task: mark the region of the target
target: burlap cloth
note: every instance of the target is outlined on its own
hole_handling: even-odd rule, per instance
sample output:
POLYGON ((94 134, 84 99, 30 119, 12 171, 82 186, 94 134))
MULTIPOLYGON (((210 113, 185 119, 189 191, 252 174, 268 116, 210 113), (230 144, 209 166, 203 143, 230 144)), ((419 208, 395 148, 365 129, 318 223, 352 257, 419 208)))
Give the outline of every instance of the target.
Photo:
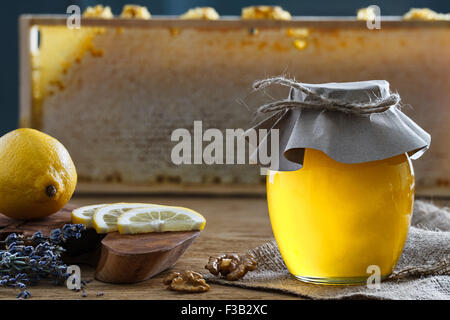
POLYGON ((448 208, 440 208, 428 202, 415 201, 412 223, 402 255, 392 276, 381 283, 380 288, 376 289, 365 286, 329 286, 309 284, 301 282, 291 276, 286 267, 278 250, 275 240, 250 250, 257 257, 258 265, 256 270, 248 273, 241 281, 229 281, 209 275, 204 276, 208 282, 261 290, 281 292, 311 299, 437 299, 450 300, 450 212, 448 208))

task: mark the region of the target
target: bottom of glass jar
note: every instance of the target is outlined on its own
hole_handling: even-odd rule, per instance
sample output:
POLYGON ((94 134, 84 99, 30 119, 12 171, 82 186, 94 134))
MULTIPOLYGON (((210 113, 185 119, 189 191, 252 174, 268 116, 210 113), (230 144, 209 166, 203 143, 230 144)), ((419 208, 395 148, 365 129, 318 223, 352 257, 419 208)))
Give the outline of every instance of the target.
MULTIPOLYGON (((326 285, 365 285, 367 282, 368 277, 335 277, 329 278, 323 277, 325 278, 319 277, 312 277, 293 275, 297 280, 308 283, 326 285)), ((381 276, 379 281, 382 281, 388 277, 389 276, 381 276)))

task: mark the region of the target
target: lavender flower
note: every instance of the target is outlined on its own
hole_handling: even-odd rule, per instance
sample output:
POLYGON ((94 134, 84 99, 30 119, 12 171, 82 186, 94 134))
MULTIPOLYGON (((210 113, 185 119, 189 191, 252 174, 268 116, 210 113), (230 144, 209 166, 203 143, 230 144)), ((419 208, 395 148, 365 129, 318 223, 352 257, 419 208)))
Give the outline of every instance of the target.
POLYGON ((63 233, 62 233, 61 229, 55 229, 51 231, 50 235, 50 239, 52 243, 58 244, 62 241, 62 237, 63 233))
POLYGON ((9 234, 5 240, 5 244, 8 245, 12 244, 13 243, 18 241, 19 240, 19 236, 18 238, 17 234, 13 233, 11 234, 9 234))
POLYGON ((81 236, 81 232, 85 229, 84 225, 80 224, 67 224, 62 227, 63 236, 64 240, 71 238, 79 239, 81 236))
POLYGON ((81 233, 84 229, 84 226, 79 224, 67 224, 61 229, 52 230, 49 238, 46 238, 41 231, 36 232, 32 237, 28 238, 12 233, 5 240, 0 242, 5 244, 5 249, 0 251, 0 286, 16 288, 20 290, 17 296, 18 299, 26 299, 32 295, 27 289, 27 285, 32 284, 37 284, 42 278, 52 278, 57 284, 68 278, 67 267, 62 261, 61 256, 64 251, 62 243, 69 239, 73 238, 77 239, 81 237, 81 233), (25 243, 30 243, 34 245, 25 245, 25 243))
POLYGON ((39 232, 34 233, 31 239, 33 243, 38 244, 43 241, 44 241, 44 237, 42 232, 41 231, 37 231, 39 232))
POLYGON ((26 299, 30 297, 31 297, 31 293, 28 290, 24 290, 18 293, 20 294, 17 295, 17 299, 26 299))

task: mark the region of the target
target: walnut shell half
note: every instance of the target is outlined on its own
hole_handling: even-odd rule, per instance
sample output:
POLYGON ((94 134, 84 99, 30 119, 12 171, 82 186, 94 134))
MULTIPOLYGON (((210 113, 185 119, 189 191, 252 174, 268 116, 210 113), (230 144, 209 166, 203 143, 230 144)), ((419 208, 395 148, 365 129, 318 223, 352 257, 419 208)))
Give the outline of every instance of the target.
POLYGON ((203 292, 208 291, 210 287, 203 278, 203 276, 196 272, 187 270, 182 272, 171 272, 164 280, 164 284, 168 285, 168 288, 175 291, 179 291, 193 293, 203 292))
POLYGON ((214 275, 218 276, 220 274, 226 278, 226 279, 231 281, 238 280, 244 277, 248 271, 252 271, 256 269, 257 263, 256 259, 252 254, 248 253, 243 255, 231 254, 224 254, 217 257, 210 257, 208 263, 205 267, 207 269, 214 275))

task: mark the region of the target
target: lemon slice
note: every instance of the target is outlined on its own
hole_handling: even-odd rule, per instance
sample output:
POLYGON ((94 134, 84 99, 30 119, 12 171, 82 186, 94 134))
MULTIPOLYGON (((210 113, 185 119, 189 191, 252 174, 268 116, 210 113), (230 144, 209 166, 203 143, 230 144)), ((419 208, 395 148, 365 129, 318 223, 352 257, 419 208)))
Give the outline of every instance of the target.
POLYGON ((118 203, 110 205, 98 208, 93 216, 93 221, 92 225, 98 233, 106 233, 116 231, 118 230, 117 225, 117 221, 118 217, 129 210, 139 208, 147 207, 151 208, 161 207, 157 205, 139 203, 118 203))
POLYGON ((130 234, 156 232, 177 231, 181 231, 202 230, 204 227, 206 222, 204 217, 195 211, 186 208, 178 207, 160 206, 158 207, 150 207, 134 209, 127 211, 120 216, 117 223, 119 232, 122 234, 130 234))
POLYGON ((92 218, 96 210, 101 207, 106 206, 106 204, 98 204, 94 205, 91 205, 78 208, 72 211, 72 223, 77 224, 82 224, 88 228, 92 227, 92 218))

